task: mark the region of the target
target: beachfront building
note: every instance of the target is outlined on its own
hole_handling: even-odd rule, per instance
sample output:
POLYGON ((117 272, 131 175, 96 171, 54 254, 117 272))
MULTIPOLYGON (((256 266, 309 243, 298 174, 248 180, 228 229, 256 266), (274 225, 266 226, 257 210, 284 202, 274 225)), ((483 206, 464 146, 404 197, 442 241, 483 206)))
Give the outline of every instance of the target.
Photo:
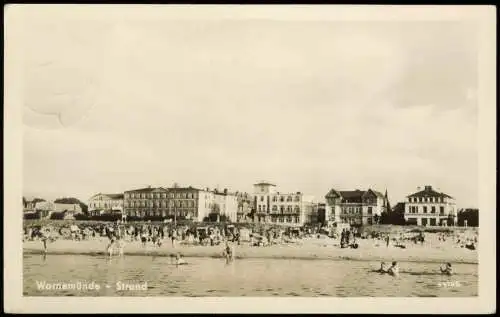
POLYGON ((249 222, 252 220, 253 204, 253 197, 249 193, 243 192, 244 193, 237 192, 236 195, 238 205, 237 214, 237 222, 249 222))
POLYGON ((218 221, 222 219, 228 220, 232 222, 237 222, 238 200, 236 194, 230 193, 225 188, 222 192, 216 189, 212 193, 211 197, 212 203, 212 208, 210 209, 209 216, 211 220, 218 221))
POLYGON ((124 192, 124 208, 126 216, 138 217, 143 218, 149 216, 183 220, 204 221, 207 217, 219 220, 223 214, 228 219, 236 222, 238 206, 236 196, 225 190, 221 192, 191 187, 182 187, 175 185, 173 187, 167 188, 161 187, 153 188, 151 187, 128 191, 124 192))
POLYGON ((328 225, 336 223, 347 223, 351 225, 369 225, 377 223, 380 217, 387 207, 388 206, 387 191, 385 196, 381 193, 372 189, 364 190, 357 190, 343 191, 332 189, 325 195, 326 201, 326 206, 325 215, 328 225))
POLYGON ((285 224, 295 226, 300 226, 310 221, 310 215, 314 212, 315 204, 312 196, 305 195, 301 192, 289 193, 281 193, 276 190, 276 185, 268 182, 263 181, 258 183, 254 184, 254 195, 255 221, 260 222, 280 224, 285 224))
POLYGON ((88 211, 90 215, 95 216, 101 215, 107 213, 123 213, 124 194, 107 194, 99 193, 94 195, 89 199, 87 204, 88 206, 88 211))
POLYGON ((53 203, 53 211, 58 212, 67 212, 73 214, 78 214, 82 213, 82 210, 79 204, 65 203, 53 203))
POLYGON ((143 218, 147 216, 161 216, 166 217, 168 214, 168 193, 167 189, 160 187, 150 187, 126 191, 124 192, 123 209, 126 216, 131 217, 138 217, 143 218))
POLYGON ((444 193, 434 190, 432 186, 426 185, 423 190, 419 190, 411 195, 407 196, 405 207, 404 217, 407 224, 415 224, 421 226, 441 226, 454 225, 457 219, 456 206, 454 198, 444 193))
POLYGON ((49 201, 40 201, 42 202, 37 202, 35 205, 35 211, 39 213, 41 219, 49 218, 51 214, 54 210, 54 203, 49 201))
POLYGON ((27 211, 28 213, 36 211, 35 210, 35 206, 37 201, 35 200, 31 200, 25 199, 23 196, 23 210, 26 214, 27 211))
POLYGON ((173 216, 177 219, 188 219, 201 222, 208 216, 212 209, 213 198, 210 191, 207 189, 205 190, 192 187, 183 187, 175 186, 168 189, 169 193, 169 215, 173 216))

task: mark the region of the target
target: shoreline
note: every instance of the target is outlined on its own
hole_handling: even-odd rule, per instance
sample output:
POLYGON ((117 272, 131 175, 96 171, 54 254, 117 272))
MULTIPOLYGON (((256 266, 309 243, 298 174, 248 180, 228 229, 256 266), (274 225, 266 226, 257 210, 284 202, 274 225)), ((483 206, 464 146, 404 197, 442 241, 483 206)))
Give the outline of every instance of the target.
MULTIPOLYGON (((477 250, 472 251, 464 248, 455 247, 425 246, 414 246, 404 249, 382 246, 371 241, 360 241, 359 249, 341 249, 333 243, 323 243, 326 241, 307 241, 299 245, 276 245, 264 247, 252 247, 247 245, 235 246, 235 259, 272 259, 295 260, 333 260, 338 261, 342 260, 357 261, 395 261, 406 262, 439 263, 450 262, 460 264, 478 264, 478 255, 477 250)), ((179 252, 186 258, 222 258, 222 245, 216 246, 179 245, 172 247, 168 242, 159 248, 149 246, 143 247, 141 243, 136 241, 125 244, 124 256, 145 256, 168 257, 179 252)), ((47 255, 73 255, 106 256, 106 250, 107 241, 102 240, 73 241, 69 240, 59 240, 47 245, 47 255)), ((23 254, 43 254, 43 249, 41 241, 28 241, 23 243, 23 254)))

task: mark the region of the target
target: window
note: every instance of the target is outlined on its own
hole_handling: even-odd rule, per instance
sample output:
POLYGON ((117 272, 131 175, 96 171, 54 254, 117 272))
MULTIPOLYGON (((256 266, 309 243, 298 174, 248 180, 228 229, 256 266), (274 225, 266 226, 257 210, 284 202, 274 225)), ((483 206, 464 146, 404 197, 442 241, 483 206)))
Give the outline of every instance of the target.
POLYGON ((440 206, 440 214, 443 215, 444 213, 444 206, 440 206))
POLYGON ((440 202, 443 203, 444 202, 444 198, 442 197, 440 197, 440 202))
POLYGON ((295 200, 296 202, 300 201, 300 196, 296 195, 298 196, 295 196, 295 200))
POLYGON ((261 202, 265 201, 264 200, 264 196, 261 196, 260 199, 261 202))
POLYGON ((295 206, 295 210, 294 208, 295 213, 300 213, 300 207, 299 206, 295 206))
POLYGON ((258 205, 258 210, 260 213, 261 209, 261 205, 258 205))
POLYGON ((273 204, 272 211, 277 211, 277 207, 278 206, 274 205, 273 204))
POLYGON ((428 219, 427 218, 423 218, 421 219, 422 223, 423 226, 427 226, 428 222, 428 219))
POLYGON ((274 195, 272 201, 275 202, 277 201, 277 197, 275 196, 274 195))
POLYGON ((292 211, 292 207, 290 206, 287 207, 287 212, 291 213, 292 211))
POLYGON ((434 218, 430 218, 430 224, 431 226, 435 226, 436 224, 436 219, 434 218))
POLYGON ((436 210, 435 206, 432 206, 431 209, 431 213, 435 213, 436 211, 436 210))
POLYGON ((170 193, 169 196, 170 198, 174 198, 174 193, 170 193))
MULTIPOLYGON (((372 207, 368 207, 368 214, 370 214, 371 216, 372 212, 372 207)), ((370 222, 369 224, 371 224, 370 222)))
POLYGON ((284 213, 284 206, 280 206, 280 212, 283 213, 284 213))
POLYGON ((284 198, 282 195, 280 198, 280 202, 284 202, 284 198))
POLYGON ((423 213, 427 213, 427 206, 423 206, 423 213))
POLYGON ((287 202, 291 202, 292 200, 292 196, 288 196, 287 198, 287 202))

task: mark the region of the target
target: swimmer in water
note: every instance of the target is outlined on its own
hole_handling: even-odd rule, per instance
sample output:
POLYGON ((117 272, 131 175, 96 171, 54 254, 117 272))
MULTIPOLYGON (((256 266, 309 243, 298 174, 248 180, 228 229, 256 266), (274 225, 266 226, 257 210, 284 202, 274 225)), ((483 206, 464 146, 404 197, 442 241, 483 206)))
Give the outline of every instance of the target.
POLYGON ((449 263, 446 263, 444 270, 442 266, 440 268, 442 274, 451 275, 453 274, 453 271, 451 263, 447 262, 449 263))
POLYGON ((376 272, 383 273, 388 273, 388 271, 386 267, 386 263, 385 262, 381 262, 381 264, 380 269, 376 272))
POLYGON ((397 262, 395 261, 391 263, 393 264, 392 265, 387 271, 389 274, 396 277, 399 276, 399 267, 397 262))
POLYGON ((225 244, 224 252, 223 252, 226 258, 226 263, 232 262, 234 259, 234 254, 233 250, 227 241, 226 242, 226 246, 225 244))
POLYGON ((110 243, 108 244, 107 249, 109 256, 110 257, 112 257, 113 253, 113 249, 115 242, 113 237, 110 238, 110 243))
POLYGON ((181 254, 177 253, 176 258, 176 263, 177 267, 179 265, 187 264, 187 262, 183 259, 181 254))

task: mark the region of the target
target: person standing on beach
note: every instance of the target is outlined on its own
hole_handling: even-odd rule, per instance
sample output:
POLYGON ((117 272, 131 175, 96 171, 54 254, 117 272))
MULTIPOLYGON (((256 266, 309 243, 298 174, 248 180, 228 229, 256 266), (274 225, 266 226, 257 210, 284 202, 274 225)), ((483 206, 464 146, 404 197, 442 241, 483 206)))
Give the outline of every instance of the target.
POLYGON ((386 239, 386 246, 389 247, 390 240, 390 236, 391 235, 387 234, 386 239))
POLYGON ((46 234, 42 233, 41 240, 43 244, 43 248, 44 254, 47 254, 47 244, 48 236, 47 238, 46 234))
POLYGON ((176 232, 176 231, 174 228, 171 233, 171 239, 172 247, 175 248, 176 232))

